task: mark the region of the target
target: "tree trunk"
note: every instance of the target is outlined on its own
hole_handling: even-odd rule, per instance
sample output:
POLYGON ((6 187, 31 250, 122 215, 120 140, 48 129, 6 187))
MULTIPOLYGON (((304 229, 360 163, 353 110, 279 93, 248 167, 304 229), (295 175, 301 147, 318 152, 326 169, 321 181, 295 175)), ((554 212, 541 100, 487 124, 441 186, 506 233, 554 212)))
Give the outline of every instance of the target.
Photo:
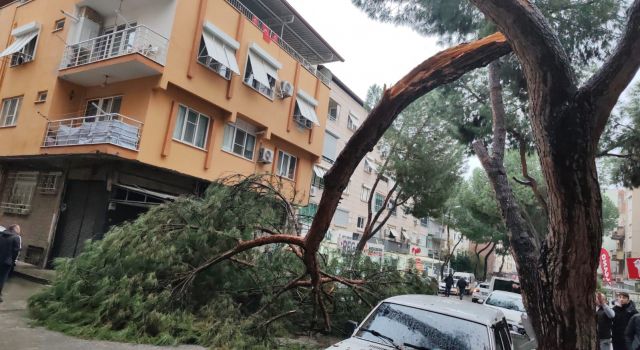
POLYGON ((487 278, 488 264, 488 260, 490 256, 494 251, 497 243, 493 242, 489 244, 492 246, 488 253, 485 255, 484 259, 483 276, 483 280, 487 281, 486 280, 487 278))
POLYGON ((463 240, 463 236, 461 234, 460 237, 458 241, 456 243, 453 248, 446 257, 441 266, 440 271, 440 275, 441 279, 444 278, 444 267, 448 265, 457 247, 461 242, 463 240))
POLYGON ((498 274, 501 275, 504 267, 505 262, 506 254, 502 254, 504 255, 501 255, 501 263, 499 269, 498 274))

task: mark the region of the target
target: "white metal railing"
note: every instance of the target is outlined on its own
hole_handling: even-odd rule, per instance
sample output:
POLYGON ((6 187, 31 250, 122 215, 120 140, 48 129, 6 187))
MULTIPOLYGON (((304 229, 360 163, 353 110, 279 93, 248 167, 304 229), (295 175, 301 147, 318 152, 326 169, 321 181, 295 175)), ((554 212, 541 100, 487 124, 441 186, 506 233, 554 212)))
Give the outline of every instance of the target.
POLYGON ((138 53, 162 65, 166 64, 166 58, 168 46, 168 39, 144 25, 137 26, 128 28, 93 38, 74 44, 66 46, 60 68, 61 69, 69 68, 100 61, 116 57, 134 53, 138 53))
POLYGON ((263 27, 268 28, 268 35, 274 41, 285 51, 295 59, 302 64, 302 66, 317 77, 327 85, 331 84, 331 78, 322 72, 320 71, 294 49, 275 32, 272 30, 261 20, 247 8, 238 0, 224 0, 251 21, 259 30, 263 31, 263 27))
POLYGON ((49 122, 43 144, 43 147, 49 147, 79 145, 104 144, 110 144, 134 150, 138 150, 141 131, 143 123, 134 119, 118 114, 113 113, 100 115, 63 119, 49 122))

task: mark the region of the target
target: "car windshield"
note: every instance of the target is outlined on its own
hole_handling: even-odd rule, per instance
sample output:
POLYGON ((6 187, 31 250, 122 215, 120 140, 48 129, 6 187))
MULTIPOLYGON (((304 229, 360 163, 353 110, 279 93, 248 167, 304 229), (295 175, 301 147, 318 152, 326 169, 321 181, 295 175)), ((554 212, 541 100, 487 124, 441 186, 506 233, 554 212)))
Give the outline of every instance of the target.
POLYGON ((486 305, 490 305, 506 309, 511 310, 522 312, 526 312, 521 297, 518 295, 507 295, 503 294, 497 295, 495 294, 490 296, 488 300, 485 303, 486 305))
MULTIPOLYGON (((392 303, 383 303, 376 310, 362 325, 362 329, 373 330, 390 338, 398 345, 408 345, 419 348, 424 348, 436 350, 468 350, 475 349, 486 350, 490 349, 489 333, 487 327, 481 324, 429 311, 392 303)), ((369 331, 358 331, 357 337, 373 342, 384 344, 384 341, 374 335, 369 331)))

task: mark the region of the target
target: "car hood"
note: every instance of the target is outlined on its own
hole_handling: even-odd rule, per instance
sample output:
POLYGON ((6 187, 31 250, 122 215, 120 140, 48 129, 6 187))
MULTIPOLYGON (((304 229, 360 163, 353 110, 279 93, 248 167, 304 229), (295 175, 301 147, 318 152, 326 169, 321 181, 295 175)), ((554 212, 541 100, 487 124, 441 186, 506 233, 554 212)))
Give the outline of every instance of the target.
POLYGON ((352 337, 328 347, 326 350, 385 350, 389 349, 394 350, 394 348, 389 346, 385 344, 375 343, 358 338, 352 337))
POLYGON ((513 324, 521 324, 521 319, 523 312, 507 309, 494 306, 485 304, 485 306, 493 308, 499 310, 503 312, 508 323, 513 324))

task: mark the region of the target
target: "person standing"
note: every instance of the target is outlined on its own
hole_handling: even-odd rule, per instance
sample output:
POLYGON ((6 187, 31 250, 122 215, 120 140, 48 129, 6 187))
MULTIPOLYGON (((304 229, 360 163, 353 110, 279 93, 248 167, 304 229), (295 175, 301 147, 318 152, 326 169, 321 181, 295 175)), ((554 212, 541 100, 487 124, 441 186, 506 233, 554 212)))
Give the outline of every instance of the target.
POLYGON ((19 236, 20 226, 16 225, 12 225, 6 230, 0 234, 0 302, 2 302, 2 290, 11 270, 15 264, 17 258, 20 251, 21 244, 21 240, 19 236))
POLYGON ((448 297, 450 296, 451 289, 454 283, 454 280, 452 274, 450 273, 445 279, 445 296, 448 297))
POLYGON ((462 277, 461 276, 458 280, 456 285, 458 289, 458 294, 461 301, 466 291, 466 286, 467 288, 468 282, 462 277))
POLYGON ((601 293, 596 293, 596 304, 597 326, 597 330, 598 338, 600 345, 600 350, 612 350, 612 334, 613 320, 615 316, 615 312, 608 306, 608 302, 605 296, 601 293))
POLYGON ((625 333, 626 343, 627 349, 632 350, 636 350, 640 349, 640 315, 638 313, 632 316, 627 326, 625 333))
POLYGON ((634 302, 630 300, 628 292, 619 292, 617 295, 616 305, 613 309, 615 313, 612 328, 612 340, 613 350, 630 350, 627 349, 625 332, 628 324, 631 317, 638 313, 636 308, 634 302))

